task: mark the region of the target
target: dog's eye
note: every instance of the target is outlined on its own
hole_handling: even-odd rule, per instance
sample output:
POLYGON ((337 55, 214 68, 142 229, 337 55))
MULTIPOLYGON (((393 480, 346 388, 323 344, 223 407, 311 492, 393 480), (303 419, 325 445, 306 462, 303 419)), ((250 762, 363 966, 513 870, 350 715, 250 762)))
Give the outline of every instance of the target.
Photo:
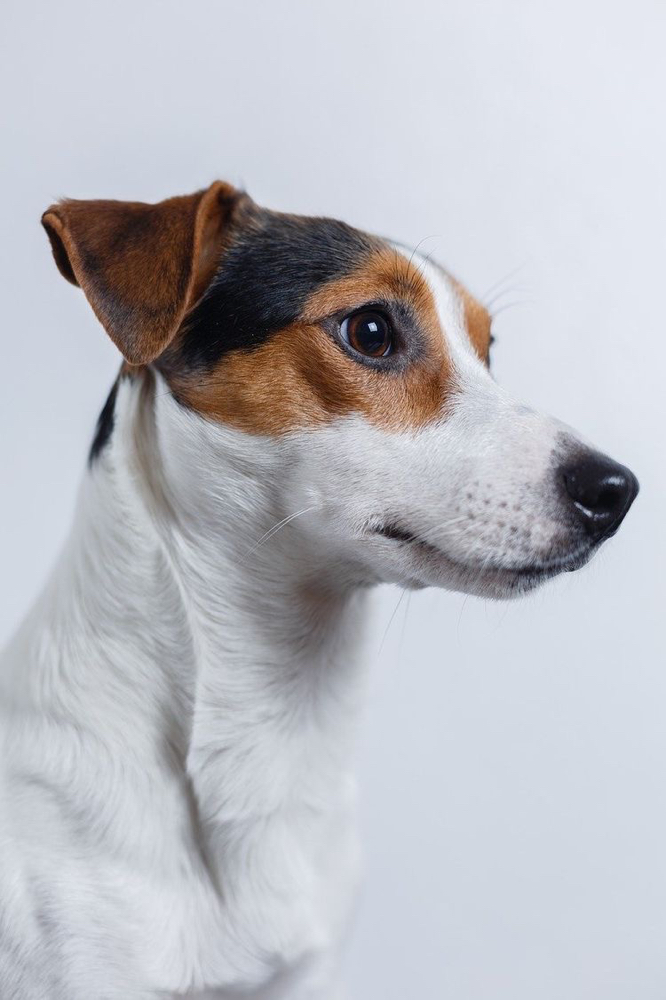
POLYGON ((340 328, 342 337, 354 350, 363 355, 376 358, 387 356, 393 350, 393 337, 390 322, 383 314, 375 311, 364 311, 352 315, 343 320, 340 328))

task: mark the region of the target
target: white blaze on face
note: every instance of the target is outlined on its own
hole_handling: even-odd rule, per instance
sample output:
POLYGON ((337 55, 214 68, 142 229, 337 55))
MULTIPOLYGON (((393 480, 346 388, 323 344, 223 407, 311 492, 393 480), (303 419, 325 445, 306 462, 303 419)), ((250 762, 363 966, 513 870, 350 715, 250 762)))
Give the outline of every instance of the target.
POLYGON ((555 472, 564 426, 516 402, 496 384, 466 333, 463 304, 454 282, 429 262, 415 258, 418 268, 430 286, 453 367, 453 389, 437 420, 418 430, 390 431, 373 426, 360 416, 344 418, 319 431, 291 436, 289 447, 298 454, 299 479, 289 483, 294 505, 315 502, 321 505, 321 514, 303 521, 302 530, 312 529, 322 543, 341 550, 368 569, 369 576, 410 585, 437 585, 503 597, 529 588, 528 573, 572 553, 569 516, 558 494, 555 472))
MULTIPOLYGON (((197 449, 199 472, 181 468, 181 480, 202 486, 202 470, 210 468, 209 494, 215 497, 221 475, 230 491, 236 466, 263 471, 237 489, 246 506, 251 494, 257 514, 266 503, 267 529, 282 519, 288 527, 271 536, 271 548, 285 546, 306 566, 343 567, 349 578, 362 582, 394 581, 406 586, 432 585, 503 598, 522 592, 589 553, 590 545, 562 497, 556 471, 562 452, 576 443, 564 426, 514 401, 493 379, 467 333, 465 300, 458 284, 430 262, 415 256, 412 261, 430 289, 445 350, 434 350, 423 366, 445 364, 441 404, 421 426, 389 420, 384 424, 361 410, 279 435, 251 433, 196 418, 202 445, 197 449)), ((423 395, 423 382, 405 377, 399 370, 369 374, 364 371, 364 386, 378 378, 377 400, 382 388, 398 410, 387 416, 423 412, 421 397, 410 400, 410 393, 423 395)), ((340 379, 358 362, 335 351, 340 379)), ((238 529, 242 533, 243 516, 239 516, 238 529)), ((331 390, 337 383, 331 372, 331 390)))

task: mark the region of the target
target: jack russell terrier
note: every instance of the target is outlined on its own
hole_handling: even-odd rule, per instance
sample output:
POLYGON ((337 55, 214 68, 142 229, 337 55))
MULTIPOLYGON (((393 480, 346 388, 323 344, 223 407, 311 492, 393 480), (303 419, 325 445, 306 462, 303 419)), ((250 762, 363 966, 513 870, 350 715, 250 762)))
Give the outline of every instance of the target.
POLYGON ((639 490, 633 473, 583 444, 568 427, 515 403, 489 374, 490 315, 451 275, 415 252, 326 218, 306 218, 265 210, 230 185, 217 181, 209 189, 156 204, 64 200, 42 216, 59 271, 82 291, 125 360, 98 422, 72 532, 48 585, 5 653, 0 674, 0 995, 3 1000, 152 1000, 159 997, 331 1000, 341 996, 337 956, 357 877, 352 750, 363 686, 361 638, 371 585, 389 581, 407 588, 433 586, 493 598, 517 597, 563 571, 579 568, 618 527, 639 490))

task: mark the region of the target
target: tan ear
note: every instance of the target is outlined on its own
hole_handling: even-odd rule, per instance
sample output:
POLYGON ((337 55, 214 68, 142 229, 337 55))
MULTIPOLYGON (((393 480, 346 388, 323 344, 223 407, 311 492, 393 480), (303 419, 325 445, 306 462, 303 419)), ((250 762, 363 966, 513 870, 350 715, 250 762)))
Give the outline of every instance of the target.
POLYGON ((177 332, 186 313, 202 295, 213 276, 225 243, 225 235, 235 204, 244 196, 227 183, 215 182, 206 190, 152 204, 134 202, 65 200, 49 208, 42 217, 42 223, 49 237, 57 266, 66 279, 82 288, 96 315, 128 362, 134 365, 149 363, 163 351, 177 332))

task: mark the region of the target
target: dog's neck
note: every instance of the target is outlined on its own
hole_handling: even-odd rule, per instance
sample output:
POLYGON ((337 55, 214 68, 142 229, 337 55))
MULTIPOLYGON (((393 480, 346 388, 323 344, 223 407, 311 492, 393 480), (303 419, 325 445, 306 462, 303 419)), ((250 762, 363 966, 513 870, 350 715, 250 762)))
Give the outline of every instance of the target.
POLYGON ((58 683, 80 684, 77 669, 85 671, 94 699, 111 690, 108 675, 112 675, 120 719, 136 712, 136 726, 170 742, 187 767, 205 824, 262 816, 283 805, 326 792, 330 795, 346 770, 361 681, 359 635, 366 590, 354 587, 347 569, 334 563, 325 571, 299 532, 271 529, 294 511, 280 509, 280 466, 287 458, 262 441, 212 426, 177 405, 161 384, 148 376, 141 380, 121 379, 116 402, 113 434, 85 480, 75 531, 48 596, 71 630, 72 601, 77 603, 75 619, 88 647, 98 642, 102 653, 99 666, 73 656, 58 683), (97 690, 92 692, 91 672, 100 674, 97 690))
POLYGON ((248 976, 261 973, 259 954, 295 960, 319 932, 319 914, 343 922, 342 902, 333 901, 353 797, 352 765, 353 737, 363 683, 359 637, 367 590, 353 586, 347 569, 337 565, 324 572, 303 533, 280 531, 260 539, 292 511, 277 509, 279 468, 286 458, 262 443, 210 426, 180 407, 151 377, 120 380, 112 435, 85 478, 74 530, 48 587, 9 651, 10 695, 45 724, 65 723, 49 741, 35 737, 27 749, 39 774, 70 758, 67 732, 79 732, 86 765, 55 777, 115 831, 108 842, 124 841, 137 879, 169 857, 170 872, 185 842, 199 845, 210 882, 223 881, 226 906, 233 900, 228 933, 243 946, 221 948, 230 968, 217 968, 218 940, 213 951, 211 978, 243 977, 241 954, 248 956, 248 976), (127 824, 127 810, 141 810, 148 795, 151 802, 151 825, 127 824), (109 759, 125 774, 120 788, 109 759))

